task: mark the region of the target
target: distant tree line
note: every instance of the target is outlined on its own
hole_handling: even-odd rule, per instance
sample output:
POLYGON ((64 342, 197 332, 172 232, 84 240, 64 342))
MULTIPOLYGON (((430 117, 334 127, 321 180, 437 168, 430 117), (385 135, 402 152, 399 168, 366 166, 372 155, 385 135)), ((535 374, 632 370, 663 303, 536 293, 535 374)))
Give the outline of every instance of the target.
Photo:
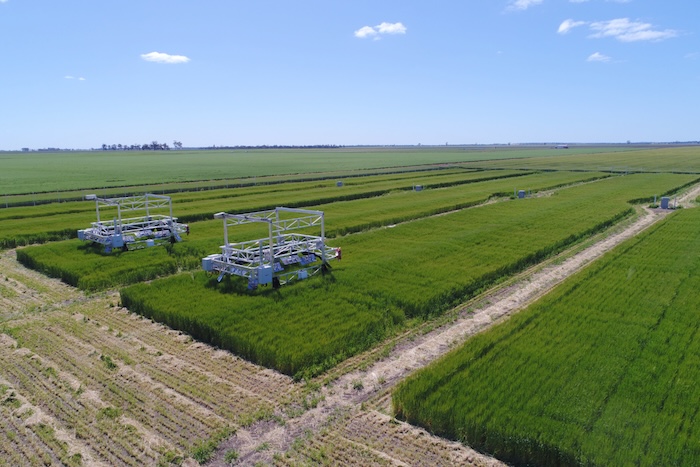
MULTIPOLYGON (((150 150, 169 150, 172 148, 166 143, 158 143, 158 141, 153 141, 150 143, 146 143, 142 145, 136 144, 131 145, 125 144, 102 144, 102 150, 125 151, 150 150)), ((178 141, 174 141, 172 147, 175 149, 182 149, 182 143, 178 141)))
POLYGON ((340 145, 330 145, 265 145, 249 146, 245 145, 225 146, 215 146, 217 145, 200 148, 202 149, 326 149, 341 148, 346 146, 340 145))

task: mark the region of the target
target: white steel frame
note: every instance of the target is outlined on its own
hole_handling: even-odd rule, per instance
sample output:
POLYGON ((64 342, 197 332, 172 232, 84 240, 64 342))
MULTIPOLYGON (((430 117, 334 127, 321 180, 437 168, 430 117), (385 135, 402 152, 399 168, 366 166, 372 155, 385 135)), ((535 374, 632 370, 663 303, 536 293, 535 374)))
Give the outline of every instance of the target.
POLYGON ((272 210, 241 214, 218 213, 213 216, 224 221, 224 244, 221 248, 221 253, 208 256, 202 260, 203 269, 210 272, 219 272, 219 282, 227 274, 249 278, 249 288, 254 289, 260 283, 271 283, 275 277, 280 285, 296 279, 303 279, 316 273, 326 267, 329 260, 335 259, 338 249, 325 245, 325 232, 324 215, 322 211, 278 207, 272 210), (248 223, 263 223, 268 225, 268 237, 244 242, 229 243, 229 228, 248 223), (320 225, 320 236, 288 232, 320 225), (284 266, 290 266, 292 270, 284 273, 284 266))
POLYGON ((106 252, 110 252, 112 248, 121 248, 125 246, 129 249, 136 249, 158 244, 181 240, 181 234, 188 232, 188 226, 177 222, 177 218, 173 216, 171 197, 147 193, 143 195, 118 198, 100 198, 94 195, 87 195, 86 199, 95 200, 97 221, 92 223, 92 227, 84 230, 78 230, 78 237, 82 240, 90 241, 104 245, 106 252), (101 220, 100 209, 116 209, 116 217, 109 221, 101 220), (135 212, 140 214, 135 217, 122 218, 124 212, 135 212), (168 214, 161 214, 167 209, 168 214))

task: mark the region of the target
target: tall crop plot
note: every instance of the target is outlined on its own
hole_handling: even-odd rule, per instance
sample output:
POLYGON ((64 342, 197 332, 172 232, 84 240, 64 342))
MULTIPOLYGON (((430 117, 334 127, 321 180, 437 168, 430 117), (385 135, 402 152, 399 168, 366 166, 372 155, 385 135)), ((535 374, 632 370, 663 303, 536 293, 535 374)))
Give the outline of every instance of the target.
MULTIPOLYGON (((200 268, 201 258, 218 249, 221 243, 222 228, 220 220, 192 224, 192 235, 187 237, 187 241, 169 247, 104 255, 99 247, 91 247, 76 241, 60 242, 17 250, 18 259, 27 266, 61 278, 66 282, 85 290, 96 290, 148 280, 170 274, 181 269, 188 270, 200 268)), ((420 193, 404 190, 395 190, 383 196, 313 206, 326 211, 327 225, 326 234, 331 236, 337 233, 346 233, 418 218, 476 204, 487 200, 491 195, 509 193, 514 184, 536 188, 545 188, 600 177, 597 173, 588 174, 563 172, 559 173, 522 175, 514 178, 506 177, 424 191, 420 193)), ((240 226, 234 233, 240 241, 263 237, 267 233, 254 226, 240 226)), ((274 199, 274 193, 263 192, 265 196, 274 199)), ((492 177, 496 176, 491 172, 481 176, 492 177)), ((460 182, 466 180, 460 178, 449 183, 460 182)), ((438 178, 453 179, 451 175, 438 178)))
POLYGON ((666 190, 685 181, 687 176, 625 176, 566 190, 554 196, 495 204, 404 224, 395 227, 337 239, 344 252, 343 261, 336 264, 332 275, 273 290, 250 293, 245 291, 245 283, 234 278, 217 285, 215 277, 208 278, 204 273, 182 275, 126 288, 121 293, 122 302, 129 309, 188 333, 196 338, 230 350, 248 359, 292 375, 313 375, 370 346, 387 336, 408 317, 440 313, 498 279, 537 262, 585 236, 609 225, 631 211, 624 197, 637 197, 651 186, 666 190))
POLYGON ((638 175, 605 180, 560 191, 553 196, 491 205, 459 212, 433 219, 400 225, 388 232, 378 231, 346 238, 340 243, 347 256, 365 260, 352 263, 354 275, 361 278, 363 289, 368 293, 389 298, 410 316, 431 314, 457 304, 494 281, 536 263, 585 236, 607 227, 629 213, 628 199, 641 197, 648 190, 667 191, 676 185, 682 185, 695 178, 690 176, 656 175, 638 175))
POLYGON ((66 283, 87 291, 103 290, 110 287, 148 280, 176 273, 180 265, 177 258, 169 254, 168 249, 163 247, 148 248, 131 252, 120 252, 110 255, 104 254, 99 246, 86 244, 77 240, 63 241, 17 250, 17 259, 26 266, 62 280, 66 283))
POLYGON ((379 199, 375 198, 333 203, 317 207, 325 211, 328 225, 326 231, 329 236, 347 234, 381 226, 385 226, 473 206, 488 201, 490 197, 511 195, 516 187, 526 187, 535 191, 551 189, 565 185, 593 180, 608 176, 600 173, 557 172, 551 173, 528 174, 517 177, 471 183, 466 186, 455 186, 434 190, 427 190, 421 193, 409 192, 393 192, 379 199))
MULTIPOLYGON (((411 190, 414 184, 422 184, 427 187, 454 186, 486 180, 526 175, 528 171, 471 171, 435 170, 405 174, 359 177, 346 180, 347 186, 337 187, 334 181, 299 182, 276 185, 260 186, 232 189, 223 189, 200 192, 180 193, 173 196, 175 214, 182 223, 212 218, 215 212, 247 212, 268 209, 281 205, 298 207, 322 204, 339 201, 376 197, 397 190, 411 190)), ((28 244, 75 238, 77 229, 86 227, 96 220, 94 202, 71 202, 67 203, 0 209, 0 248, 9 248, 28 244)))
POLYGON ((392 398, 397 415, 441 435, 460 440, 515 464, 544 465, 578 464, 603 465, 698 465, 700 461, 700 433, 695 428, 700 398, 696 383, 700 377, 700 260, 697 253, 700 249, 700 209, 678 212, 652 231, 628 242, 526 310, 485 334, 480 334, 436 364, 415 374, 397 388, 392 398))

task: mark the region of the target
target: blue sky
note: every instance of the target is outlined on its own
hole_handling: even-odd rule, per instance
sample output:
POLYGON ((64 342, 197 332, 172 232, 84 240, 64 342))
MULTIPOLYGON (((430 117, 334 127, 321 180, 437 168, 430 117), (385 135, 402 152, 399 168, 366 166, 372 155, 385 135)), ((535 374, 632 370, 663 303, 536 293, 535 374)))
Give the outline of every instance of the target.
POLYGON ((181 141, 185 147, 218 145, 391 144, 457 144, 468 143, 677 141, 700 140, 700 43, 698 39, 700 4, 695 0, 437 0, 313 0, 293 2, 288 0, 124 0, 120 2, 80 0, 0 0, 0 149, 39 148, 89 148, 103 145, 181 141))

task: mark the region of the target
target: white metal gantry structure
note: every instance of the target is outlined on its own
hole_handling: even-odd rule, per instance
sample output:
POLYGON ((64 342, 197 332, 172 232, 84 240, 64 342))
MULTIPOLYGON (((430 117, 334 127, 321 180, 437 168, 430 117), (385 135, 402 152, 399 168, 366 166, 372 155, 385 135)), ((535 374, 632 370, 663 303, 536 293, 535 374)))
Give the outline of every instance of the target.
POLYGON ((325 234, 324 215, 323 211, 278 207, 272 210, 241 214, 218 213, 213 216, 224 221, 224 244, 221 248, 221 253, 210 255, 202 259, 203 270, 211 272, 219 272, 219 282, 226 274, 240 276, 248 279, 248 289, 255 289, 258 285, 272 283, 275 287, 297 279, 304 279, 328 267, 328 262, 338 256, 339 248, 325 246, 325 234), (235 243, 229 242, 229 228, 249 223, 262 223, 268 225, 268 237, 235 243), (299 233, 292 231, 320 226, 320 236, 299 233))
POLYGON ((180 241, 182 233, 189 233, 189 225, 177 223, 177 218, 173 217, 171 197, 147 193, 143 195, 117 198, 100 198, 95 195, 86 195, 85 199, 95 201, 97 221, 92 223, 90 228, 78 231, 78 239, 89 241, 104 245, 105 252, 110 253, 114 248, 129 249, 135 249, 167 243, 180 241), (112 220, 102 220, 100 210, 103 209, 102 218, 108 208, 112 215, 112 220), (134 217, 122 218, 125 213, 134 217))

